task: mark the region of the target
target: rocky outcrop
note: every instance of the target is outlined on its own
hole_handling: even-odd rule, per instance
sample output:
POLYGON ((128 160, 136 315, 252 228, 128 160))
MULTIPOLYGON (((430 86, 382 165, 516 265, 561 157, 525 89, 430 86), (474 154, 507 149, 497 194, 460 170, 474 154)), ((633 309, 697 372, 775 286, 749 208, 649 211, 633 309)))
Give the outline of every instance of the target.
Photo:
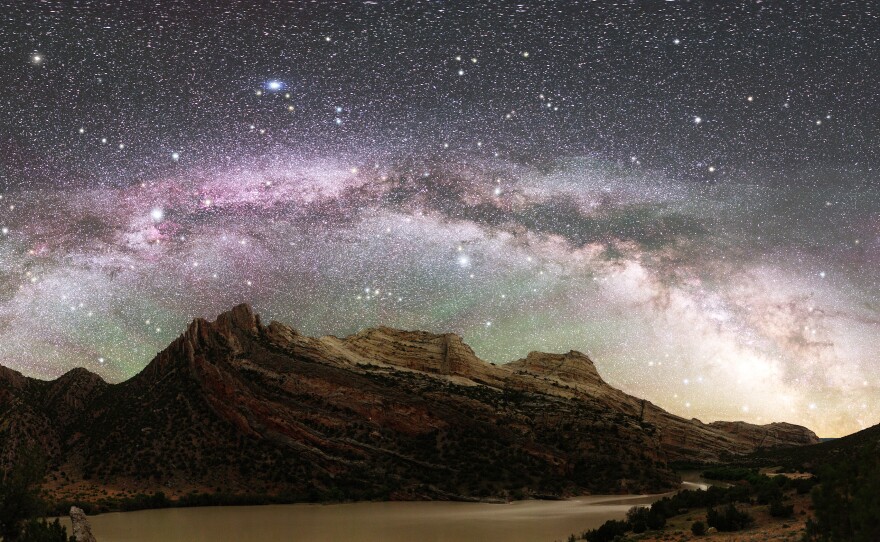
POLYGON ((69 516, 71 520, 72 528, 72 534, 76 541, 77 542, 97 542, 91 531, 91 527, 88 519, 84 511, 76 506, 72 506, 70 509, 69 516))
POLYGON ((52 461, 56 495, 73 496, 90 487, 179 494, 207 488, 230 493, 282 493, 305 500, 349 498, 466 498, 537 494, 568 495, 586 492, 658 491, 674 487, 677 480, 668 463, 679 459, 713 461, 765 447, 806 444, 818 440, 810 430, 788 424, 757 426, 740 422, 706 424, 681 418, 606 384, 588 356, 574 350, 565 354, 530 353, 526 358, 498 366, 480 360, 458 335, 375 327, 344 338, 305 336, 278 321, 264 325, 250 307, 241 304, 212 322, 198 318, 139 374, 122 384, 109 385, 87 371, 74 370, 53 382, 36 381, 9 371, 0 373, 0 438, 0 459, 9 462, 16 444, 26 437, 46 450, 52 461))
POLYGON ((730 436, 734 439, 755 448, 773 448, 791 446, 799 446, 815 444, 819 442, 818 438, 810 431, 804 431, 803 426, 782 422, 776 422, 759 426, 740 421, 731 422, 725 421, 717 421, 707 424, 709 428, 716 429, 730 436))

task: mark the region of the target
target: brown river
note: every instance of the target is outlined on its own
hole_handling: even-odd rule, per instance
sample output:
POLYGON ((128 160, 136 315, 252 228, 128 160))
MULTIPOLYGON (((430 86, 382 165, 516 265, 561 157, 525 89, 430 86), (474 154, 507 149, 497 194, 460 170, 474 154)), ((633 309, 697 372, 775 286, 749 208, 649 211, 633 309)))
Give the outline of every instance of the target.
MULTIPOLYGON (((596 527, 609 519, 622 519, 629 507, 653 502, 659 496, 587 496, 561 501, 519 501, 508 504, 461 503, 451 502, 369 502, 327 505, 307 504, 166 509, 104 514, 90 517, 93 532, 99 542, 216 542, 220 541, 387 542, 550 542, 565 540, 569 534, 596 527)), ((70 529, 69 518, 64 518, 66 526, 70 529)))

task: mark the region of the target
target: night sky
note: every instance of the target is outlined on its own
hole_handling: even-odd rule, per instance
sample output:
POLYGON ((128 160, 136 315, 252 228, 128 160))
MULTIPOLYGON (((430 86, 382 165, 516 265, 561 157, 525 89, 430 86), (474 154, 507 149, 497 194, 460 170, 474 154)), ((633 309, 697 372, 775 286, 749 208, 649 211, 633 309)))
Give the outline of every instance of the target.
POLYGON ((241 1, 67 2, 1 1, 0 12, 0 364, 46 379, 81 365, 115 382, 135 375, 196 316, 212 317, 241 301, 303 333, 343 335, 374 325, 459 333, 486 361, 506 362, 536 351, 586 351, 609 383, 688 418, 804 423, 822 436, 840 436, 880 422, 880 6, 870 1, 535 1, 507 2, 443 1, 273 2, 241 1))

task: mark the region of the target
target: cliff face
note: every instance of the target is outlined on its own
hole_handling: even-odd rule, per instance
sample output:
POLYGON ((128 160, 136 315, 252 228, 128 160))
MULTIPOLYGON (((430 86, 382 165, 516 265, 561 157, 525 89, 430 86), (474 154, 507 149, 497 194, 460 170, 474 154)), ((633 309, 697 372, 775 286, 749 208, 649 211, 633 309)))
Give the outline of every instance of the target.
POLYGON ((737 422, 702 423, 678 417, 605 384, 589 357, 574 351, 564 354, 531 353, 524 359, 498 366, 484 362, 456 335, 403 331, 383 327, 366 330, 345 338, 304 336, 277 321, 265 326, 247 305, 240 305, 211 322, 198 318, 136 377, 114 386, 83 370, 74 370, 53 382, 35 381, 7 369, 0 370, 0 457, 7 465, 25 445, 39 445, 50 455, 54 469, 52 489, 60 496, 97 489, 183 493, 191 490, 245 493, 283 492, 295 498, 450 498, 594 492, 655 491, 673 487, 676 479, 666 463, 679 459, 716 461, 723 455, 747 454, 757 447, 790 446, 819 441, 810 430, 788 424, 758 426, 737 422))

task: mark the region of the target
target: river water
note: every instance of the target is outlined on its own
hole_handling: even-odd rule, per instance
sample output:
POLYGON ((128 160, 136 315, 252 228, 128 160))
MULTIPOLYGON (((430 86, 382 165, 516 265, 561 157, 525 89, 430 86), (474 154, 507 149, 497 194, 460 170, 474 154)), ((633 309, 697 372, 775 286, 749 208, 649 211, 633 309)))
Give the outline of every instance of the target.
MULTIPOLYGON (((570 534, 597 527, 609 519, 622 519, 631 506, 653 503, 657 496, 589 496, 560 501, 519 501, 508 504, 437 502, 369 502, 328 505, 303 504, 227 507, 184 508, 103 514, 89 517, 97 542, 200 542, 237 541, 266 542, 273 541, 334 542, 541 542, 563 541, 570 534)), ((65 524, 70 531, 69 518, 63 518, 65 524)))

